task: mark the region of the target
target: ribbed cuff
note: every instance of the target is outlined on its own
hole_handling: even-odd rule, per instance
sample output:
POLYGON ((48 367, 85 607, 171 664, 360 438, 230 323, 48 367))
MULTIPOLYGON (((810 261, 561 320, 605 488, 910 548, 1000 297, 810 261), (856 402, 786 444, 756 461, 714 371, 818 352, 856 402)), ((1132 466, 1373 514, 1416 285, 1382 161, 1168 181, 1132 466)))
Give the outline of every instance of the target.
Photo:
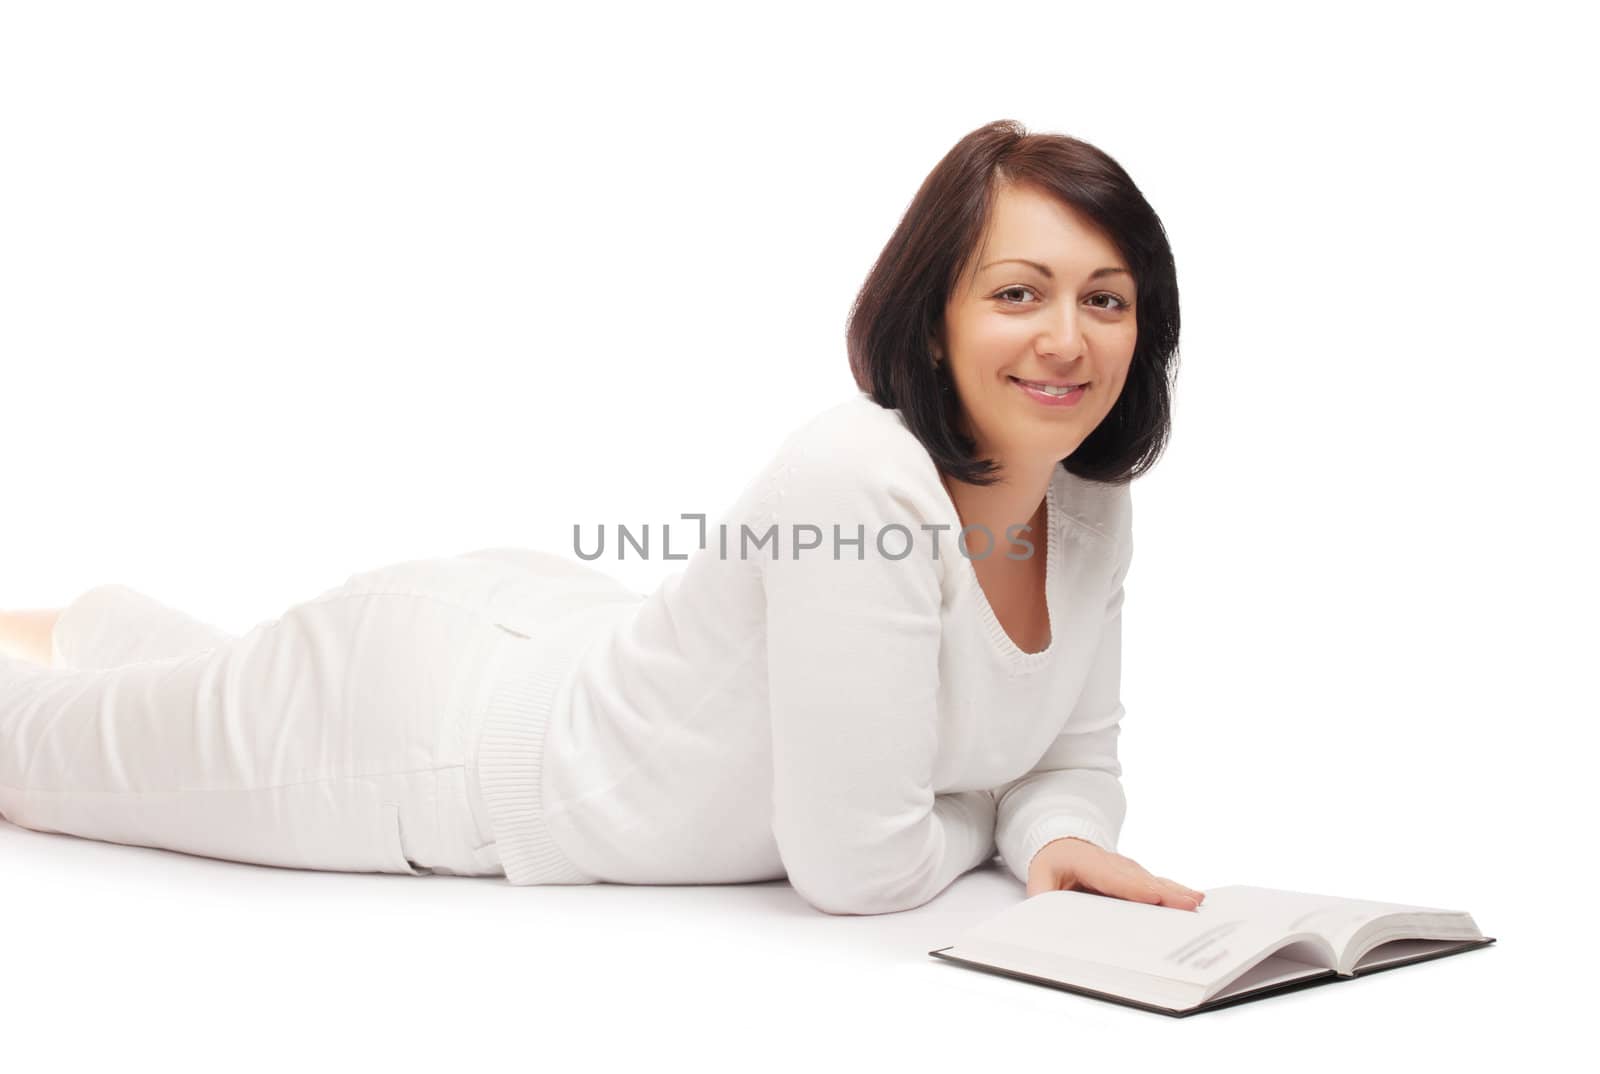
POLYGON ((1053 816, 1040 819, 1024 835, 1020 844, 1020 851, 1010 863, 1013 874, 1025 883, 1032 860, 1043 847, 1053 840, 1069 837, 1081 838, 1107 851, 1116 853, 1116 842, 1102 825, 1083 817, 1063 816, 1053 816))
POLYGON ((514 885, 579 884, 596 883, 599 879, 577 868, 557 845, 545 823, 541 804, 544 746, 552 706, 560 686, 571 670, 570 661, 559 658, 560 646, 542 646, 525 642, 513 647, 488 702, 478 752, 479 789, 490 818, 498 854, 509 882, 514 885))

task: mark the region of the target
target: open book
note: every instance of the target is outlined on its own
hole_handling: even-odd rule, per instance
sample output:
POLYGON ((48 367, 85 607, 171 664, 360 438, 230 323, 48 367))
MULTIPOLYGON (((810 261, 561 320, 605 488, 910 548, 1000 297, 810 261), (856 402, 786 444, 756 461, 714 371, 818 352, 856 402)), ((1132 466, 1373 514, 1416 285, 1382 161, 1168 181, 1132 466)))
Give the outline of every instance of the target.
POLYGON ((928 952, 954 963, 1170 1015, 1183 1016, 1265 996, 1453 954, 1491 944, 1466 912, 1238 885, 1204 890, 1205 900, 1194 912, 1078 891, 1051 891, 1032 896, 970 930, 955 945, 928 952))

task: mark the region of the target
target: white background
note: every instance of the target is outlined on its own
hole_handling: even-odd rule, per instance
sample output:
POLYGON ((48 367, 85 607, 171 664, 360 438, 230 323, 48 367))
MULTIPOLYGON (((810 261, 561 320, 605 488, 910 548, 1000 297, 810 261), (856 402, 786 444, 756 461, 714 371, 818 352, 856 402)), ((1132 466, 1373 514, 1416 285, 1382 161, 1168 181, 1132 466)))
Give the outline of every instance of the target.
MULTIPOLYGON (((1352 1069, 1356 1063, 1484 1070, 1567 1046, 1592 947, 1596 608, 1593 86, 1589 37, 1561 5, 1162 6, 1049 4, 603 7, 453 4, 15 4, 0 9, 0 607, 56 607, 95 583, 119 581, 238 632, 366 567, 502 544, 570 551, 572 523, 660 522, 729 505, 788 429, 851 392, 842 332, 853 294, 929 168, 968 130, 999 117, 1093 141, 1127 168, 1163 219, 1179 264, 1183 327, 1175 432, 1167 458, 1134 488, 1137 548, 1125 603, 1124 853, 1195 888, 1244 883, 1468 910, 1498 944, 1485 950, 1180 1021, 958 969, 925 955, 1023 895, 1009 873, 980 869, 917 912, 839 919, 810 910, 787 886, 512 889, 501 881, 322 874, 237 865, 0 826, 0 1038, 13 1069, 64 1070, 159 1052, 172 1068, 514 1063, 530 1069, 688 1058, 711 1069, 891 1061, 935 1069, 1352 1069)), ((643 589, 679 565, 655 560, 606 567, 643 589)))

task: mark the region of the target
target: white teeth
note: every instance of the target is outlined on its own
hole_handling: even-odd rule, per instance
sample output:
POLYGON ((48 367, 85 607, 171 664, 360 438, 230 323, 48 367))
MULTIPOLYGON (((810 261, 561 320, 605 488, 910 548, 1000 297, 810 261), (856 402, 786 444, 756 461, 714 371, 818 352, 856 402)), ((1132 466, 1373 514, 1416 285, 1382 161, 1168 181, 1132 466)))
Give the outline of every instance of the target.
POLYGON ((1063 396, 1075 390, 1078 386, 1049 386, 1021 380, 1017 378, 1019 382, 1026 386, 1053 396, 1063 396))

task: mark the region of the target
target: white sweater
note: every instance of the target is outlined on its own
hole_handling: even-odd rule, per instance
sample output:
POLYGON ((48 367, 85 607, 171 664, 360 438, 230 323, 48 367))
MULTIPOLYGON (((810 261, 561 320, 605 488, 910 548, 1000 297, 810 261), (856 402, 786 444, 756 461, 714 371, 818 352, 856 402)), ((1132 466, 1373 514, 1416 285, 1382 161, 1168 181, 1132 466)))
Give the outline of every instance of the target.
MULTIPOLYGON (((684 567, 648 596, 627 591, 587 563, 560 564, 566 598, 530 617, 539 664, 494 697, 484 740, 481 779, 512 883, 737 883, 785 878, 814 907, 830 913, 876 914, 918 907, 996 852, 1023 883, 1033 854, 1049 840, 1074 835, 1114 851, 1125 812, 1118 757, 1121 606, 1132 546, 1130 487, 1089 483, 1058 467, 1047 495, 1048 536, 1024 533, 1046 555, 1050 643, 1042 653, 1025 653, 1005 635, 955 539, 962 523, 929 455, 895 412, 857 394, 795 430, 723 518, 694 523, 672 525, 673 556, 692 552, 684 567)), ((967 548, 980 557, 989 541, 974 529, 967 548)))

